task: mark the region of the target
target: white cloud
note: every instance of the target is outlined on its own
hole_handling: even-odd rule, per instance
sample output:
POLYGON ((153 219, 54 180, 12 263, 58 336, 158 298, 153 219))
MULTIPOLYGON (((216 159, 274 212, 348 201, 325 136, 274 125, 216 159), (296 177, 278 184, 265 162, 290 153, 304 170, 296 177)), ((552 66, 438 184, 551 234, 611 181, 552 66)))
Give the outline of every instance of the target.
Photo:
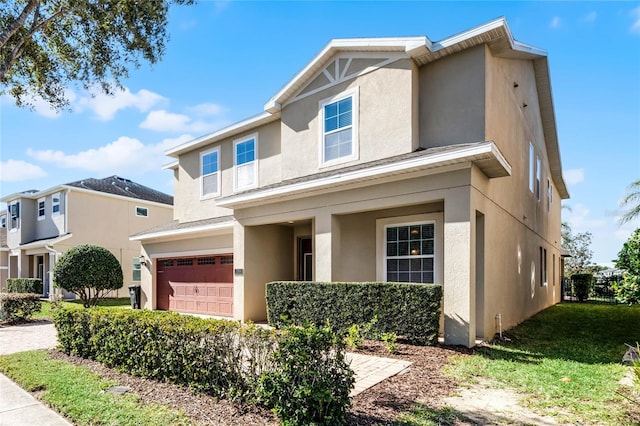
POLYGON ((60 168, 85 170, 98 173, 129 175, 137 175, 151 171, 157 171, 168 162, 164 154, 165 150, 193 139, 191 135, 185 134, 178 137, 165 139, 156 144, 144 144, 137 139, 123 136, 108 144, 97 148, 75 153, 66 153, 62 151, 46 150, 36 150, 28 149, 26 154, 39 161, 53 164, 60 168))
POLYGON ((10 160, 0 162, 0 181, 7 182, 14 182, 35 179, 44 177, 48 174, 43 169, 36 165, 20 160, 8 159, 10 160))
POLYGON ((202 104, 195 107, 190 108, 199 118, 195 119, 187 115, 169 112, 165 110, 155 110, 150 112, 142 123, 140 123, 139 127, 150 130, 161 132, 181 132, 206 133, 223 127, 228 124, 228 120, 220 118, 211 118, 224 110, 216 104, 202 104))
MULTIPOLYGON (((24 99, 32 104, 34 112, 46 118, 58 118, 63 113, 52 108, 50 104, 40 97, 31 95, 26 95, 24 99)), ((70 89, 66 89, 64 95, 71 105, 77 98, 76 93, 70 89)), ((9 95, 2 95, 2 104, 6 103, 15 105, 15 99, 9 95)))
POLYGON ((595 11, 591 11, 593 12, 588 13, 582 17, 582 20, 585 22, 590 22, 588 23, 595 22, 597 18, 597 14, 595 11))
POLYGON ((553 28, 557 28, 560 26, 561 22, 561 21, 560 17, 556 16, 552 18, 550 25, 553 28))
POLYGON ((98 92, 93 96, 87 96, 80 99, 76 104, 76 108, 80 111, 87 109, 91 110, 99 120, 106 121, 113 119, 116 113, 120 110, 127 108, 134 108, 141 112, 146 112, 158 104, 166 102, 166 98, 158 94, 145 89, 141 89, 136 93, 131 92, 126 86, 124 90, 116 91, 113 96, 107 95, 102 92, 98 92))
POLYGON ((574 185, 580 183, 584 181, 584 169, 580 168, 581 169, 569 169, 564 171, 563 174, 564 179, 568 185, 574 185))
POLYGON ((640 34, 640 6, 639 6, 632 10, 631 10, 630 14, 632 17, 634 21, 630 29, 631 32, 640 34))
POLYGON ((564 220, 568 221, 571 227, 574 232, 584 232, 588 231, 592 232, 596 229, 604 228, 607 224, 607 221, 603 219, 595 219, 591 218, 591 211, 583 204, 572 205, 570 210, 564 210, 562 214, 565 214, 564 220))

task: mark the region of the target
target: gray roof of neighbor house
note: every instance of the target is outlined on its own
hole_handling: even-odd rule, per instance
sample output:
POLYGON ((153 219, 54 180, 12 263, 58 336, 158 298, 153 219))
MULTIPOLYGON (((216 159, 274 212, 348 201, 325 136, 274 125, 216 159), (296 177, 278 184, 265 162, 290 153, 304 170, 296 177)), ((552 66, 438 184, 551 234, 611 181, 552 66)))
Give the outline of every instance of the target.
POLYGON ((52 193, 71 188, 77 188, 82 190, 93 191, 152 202, 173 206, 173 196, 164 193, 132 181, 128 179, 114 175, 103 179, 89 178, 56 186, 42 191, 34 190, 30 190, 3 196, 0 201, 7 202, 20 198, 24 198, 35 199, 52 193))
POLYGON ((90 178, 65 184, 64 185, 85 189, 144 200, 171 205, 173 204, 173 197, 169 195, 132 181, 128 179, 114 175, 109 177, 101 179, 90 178))

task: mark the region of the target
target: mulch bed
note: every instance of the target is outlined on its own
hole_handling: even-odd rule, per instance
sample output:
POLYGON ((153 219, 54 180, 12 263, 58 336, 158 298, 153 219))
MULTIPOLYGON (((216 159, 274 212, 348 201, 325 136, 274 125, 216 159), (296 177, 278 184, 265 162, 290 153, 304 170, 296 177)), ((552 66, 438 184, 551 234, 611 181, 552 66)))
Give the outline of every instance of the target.
MULTIPOLYGON (((364 345, 355 352, 363 354, 407 360, 413 363, 408 370, 376 385, 353 398, 349 421, 349 425, 370 425, 389 424, 405 413, 409 412, 418 400, 434 408, 442 406, 441 399, 451 393, 456 387, 454 380, 442 374, 442 367, 447 364, 450 356, 472 353, 470 349, 444 346, 425 347, 415 346, 399 343, 397 352, 393 354, 389 353, 382 342, 366 341, 364 345)), ((73 356, 69 356, 57 350, 50 350, 51 358, 87 367, 104 378, 115 381, 121 386, 129 387, 132 393, 138 395, 144 404, 154 403, 166 405, 177 411, 181 411, 195 423, 203 425, 278 425, 277 420, 271 412, 261 407, 211 397, 182 386, 159 382, 130 375, 105 366, 101 363, 73 356)))

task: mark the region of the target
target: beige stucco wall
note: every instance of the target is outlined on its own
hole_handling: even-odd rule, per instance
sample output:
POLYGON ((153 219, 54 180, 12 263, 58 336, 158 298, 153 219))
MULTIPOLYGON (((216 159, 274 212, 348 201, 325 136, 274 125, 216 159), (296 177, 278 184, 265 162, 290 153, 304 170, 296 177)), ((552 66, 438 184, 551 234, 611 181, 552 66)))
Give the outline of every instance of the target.
POLYGON ((201 176, 200 154, 220 146, 219 165, 221 172, 220 188, 222 197, 234 194, 234 141, 242 139, 252 135, 257 135, 258 175, 258 184, 263 187, 280 181, 280 125, 277 121, 256 128, 250 131, 184 154, 179 157, 179 170, 173 174, 180 178, 174 181, 174 191, 176 195, 174 205, 175 210, 174 217, 181 222, 187 222, 209 218, 231 215, 233 210, 216 206, 216 197, 201 198, 201 176))
POLYGON ((420 126, 419 130, 420 146, 425 148, 475 142, 484 140, 485 112, 485 55, 483 46, 478 46, 425 65, 419 69, 419 112, 420 126))
MULTIPOLYGON (((401 59, 397 61, 371 72, 285 105, 281 111, 282 135, 282 179, 285 180, 320 172, 320 145, 321 141, 320 102, 348 91, 356 92, 359 98, 358 143, 359 147, 358 158, 350 163, 366 162, 412 151, 416 145, 417 125, 417 115, 414 111, 416 107, 412 94, 416 89, 417 80, 413 77, 416 67, 410 59, 401 59)), ((326 169, 344 166, 343 164, 326 169)))

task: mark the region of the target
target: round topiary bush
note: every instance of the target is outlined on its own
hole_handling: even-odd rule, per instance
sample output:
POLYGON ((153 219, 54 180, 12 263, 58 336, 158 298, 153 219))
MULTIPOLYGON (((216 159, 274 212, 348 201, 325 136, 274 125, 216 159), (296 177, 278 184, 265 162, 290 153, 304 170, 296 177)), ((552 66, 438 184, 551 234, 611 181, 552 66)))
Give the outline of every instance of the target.
POLYGON ((117 290, 123 286, 123 275, 121 265, 115 256, 108 250, 102 247, 94 245, 80 245, 72 248, 62 255, 54 267, 54 284, 59 287, 78 295, 85 307, 95 306, 99 300, 112 290, 117 290))

